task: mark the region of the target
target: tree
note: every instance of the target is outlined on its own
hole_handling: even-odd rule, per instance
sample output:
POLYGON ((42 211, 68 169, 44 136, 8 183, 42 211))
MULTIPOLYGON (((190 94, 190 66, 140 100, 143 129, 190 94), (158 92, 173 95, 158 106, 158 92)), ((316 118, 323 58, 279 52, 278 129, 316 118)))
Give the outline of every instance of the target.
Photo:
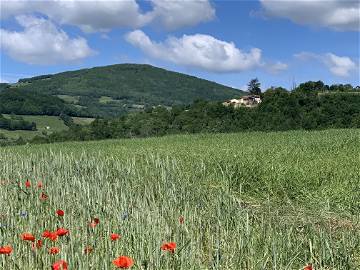
POLYGON ((260 95, 261 93, 261 89, 260 87, 261 85, 257 78, 253 79, 248 83, 248 90, 250 94, 255 95, 260 95))

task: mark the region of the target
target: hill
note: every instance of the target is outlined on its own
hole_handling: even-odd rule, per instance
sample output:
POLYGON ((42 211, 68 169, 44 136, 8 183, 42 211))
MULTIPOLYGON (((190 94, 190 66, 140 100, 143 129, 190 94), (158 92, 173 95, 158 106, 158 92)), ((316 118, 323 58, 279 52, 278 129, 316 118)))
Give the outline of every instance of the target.
POLYGON ((238 270, 274 269, 287 270, 302 269, 311 262, 316 270, 344 269, 349 270, 360 269, 359 164, 360 130, 345 130, 273 132, 246 132, 237 134, 186 135, 157 138, 70 143, 0 148, 0 158, 2 165, 0 172, 0 193, 3 217, 0 231, 1 245, 12 245, 14 253, 0 261, 0 269, 48 269, 54 260, 46 253, 50 243, 45 239, 42 250, 31 251, 31 246, 23 242, 18 235, 23 232, 32 232, 37 238, 46 230, 63 227, 69 230, 70 236, 60 237, 55 244, 62 249, 59 256, 69 262, 69 269, 85 270, 92 269, 114 269, 111 265, 112 260, 119 255, 126 255, 132 258, 136 264, 135 269, 215 269, 238 270), (171 241, 177 244, 174 254, 160 249, 162 243, 171 241), (95 216, 101 221, 96 228, 89 228, 89 224, 95 216), (121 233, 119 241, 110 241, 110 233, 121 233), (90 246, 94 249, 88 257, 83 254, 86 246, 90 246), (56 209, 62 209, 65 213, 64 218, 55 216, 56 209), (37 181, 43 181, 43 190, 36 188, 37 181), (24 183, 27 178, 32 184, 30 188, 25 188, 24 183), (43 191, 48 199, 43 201, 38 198, 43 191))
MULTIPOLYGON (((220 101, 234 97, 238 97, 245 92, 224 86, 220 84, 195 77, 155 67, 150 65, 130 64, 118 64, 115 65, 85 69, 60 73, 52 75, 44 75, 31 78, 21 79, 17 84, 11 85, 9 89, 25 90, 29 92, 53 96, 63 100, 66 104, 75 106, 78 110, 77 114, 83 116, 113 116, 122 114, 129 111, 142 110, 148 106, 152 106, 161 105, 168 106, 188 104, 198 99, 213 101, 220 101)), ((52 101, 58 103, 58 101, 52 101)))

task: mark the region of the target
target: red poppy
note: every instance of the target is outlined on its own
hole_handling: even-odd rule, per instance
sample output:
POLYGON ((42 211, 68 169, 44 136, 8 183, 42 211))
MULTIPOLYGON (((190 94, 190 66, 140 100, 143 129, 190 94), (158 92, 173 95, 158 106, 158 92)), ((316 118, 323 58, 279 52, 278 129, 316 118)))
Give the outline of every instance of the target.
POLYGON ((41 235, 45 238, 47 238, 53 241, 56 241, 58 237, 58 236, 57 232, 44 231, 43 235, 41 235))
POLYGON ((174 253, 176 247, 176 243, 174 242, 167 242, 169 243, 165 243, 161 246, 161 250, 167 251, 165 250, 167 250, 172 253, 174 253))
POLYGON ((120 235, 115 233, 114 233, 110 235, 111 240, 114 241, 118 240, 120 237, 120 235))
POLYGON ((31 182, 28 180, 26 180, 25 185, 26 188, 30 188, 31 186, 31 182))
POLYGON ((42 188, 43 186, 42 182, 40 181, 38 181, 37 186, 38 188, 42 188))
POLYGON ((50 254, 54 255, 60 252, 60 248, 56 247, 53 247, 49 248, 49 252, 48 250, 49 254, 50 254))
POLYGON ((100 222, 101 221, 97 218, 94 218, 92 222, 90 223, 89 224, 90 227, 95 228, 100 222))
POLYGON ((63 236, 69 233, 69 230, 63 228, 59 228, 56 232, 57 235, 59 236, 63 236))
POLYGON ((56 262, 52 265, 52 270, 68 270, 68 266, 67 262, 63 260, 60 260, 56 262))
POLYGON ((48 197, 43 191, 40 196, 40 199, 44 201, 48 199, 48 197))
POLYGON ((123 269, 127 268, 126 269, 131 267, 131 265, 132 267, 134 263, 132 259, 132 258, 125 256, 121 256, 117 258, 118 259, 113 260, 113 264, 118 268, 123 268, 123 269))
POLYGON ((179 218, 179 223, 182 224, 184 223, 184 218, 185 217, 181 216, 179 218))
POLYGON ((40 249, 41 248, 43 243, 42 244, 42 240, 37 240, 37 242, 36 243, 32 243, 32 249, 35 250, 36 248, 40 249))
POLYGON ((85 247, 84 252, 86 254, 90 254, 93 250, 93 248, 89 246, 87 247, 85 247))
POLYGON ((60 209, 56 211, 56 214, 59 216, 64 216, 64 211, 60 209))
POLYGON ((313 270, 313 268, 311 264, 310 264, 306 266, 305 265, 304 270, 313 270))
POLYGON ((0 254, 4 254, 9 255, 12 251, 13 250, 11 246, 4 246, 0 247, 0 254))
POLYGON ((22 240, 26 241, 30 241, 34 242, 35 241, 35 237, 30 233, 23 233, 21 236, 22 240))

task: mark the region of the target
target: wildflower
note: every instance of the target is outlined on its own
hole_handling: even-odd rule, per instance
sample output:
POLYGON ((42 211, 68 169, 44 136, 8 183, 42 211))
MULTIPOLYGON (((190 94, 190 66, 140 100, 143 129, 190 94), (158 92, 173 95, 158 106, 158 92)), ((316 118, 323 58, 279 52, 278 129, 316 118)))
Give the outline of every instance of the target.
POLYGON ((26 188, 30 188, 31 186, 31 182, 28 180, 26 180, 25 185, 26 188))
POLYGON ((0 254, 4 254, 9 255, 12 251, 13 250, 11 246, 4 246, 0 247, 0 254))
POLYGON ((56 211, 56 214, 59 216, 64 216, 64 211, 60 209, 56 211))
POLYGON ((45 238, 47 238, 53 241, 56 241, 58 237, 58 236, 57 232, 43 231, 45 232, 41 235, 45 238))
POLYGON ((127 219, 129 215, 128 212, 123 212, 122 216, 121 217, 122 220, 126 220, 127 219))
POLYGON ((86 248, 85 246, 84 253, 86 254, 90 254, 93 250, 93 248, 89 246, 87 246, 86 248))
POLYGON ((43 186, 43 183, 40 181, 38 181, 37 186, 40 190, 43 186))
POLYGON ((100 222, 101 221, 97 218, 92 219, 94 220, 89 224, 90 227, 95 228, 100 222))
POLYGON ((20 211, 20 216, 24 218, 28 217, 27 216, 27 212, 26 211, 22 211, 21 213, 20 211))
POLYGON ((114 241, 118 240, 120 237, 120 235, 115 233, 112 233, 110 236, 111 240, 114 241))
POLYGON ((179 218, 179 223, 182 224, 184 223, 184 218, 185 217, 181 216, 179 218))
POLYGON ((132 258, 125 256, 121 256, 117 258, 118 259, 113 260, 113 264, 118 268, 121 268, 126 269, 131 267, 131 265, 132 267, 134 263, 132 259, 132 258))
POLYGON ((305 265, 304 270, 313 270, 313 268, 311 264, 310 264, 306 266, 305 265))
POLYGON ((35 244, 35 242, 33 243, 32 244, 32 249, 35 250, 36 248, 39 249, 41 248, 43 244, 42 241, 43 240, 37 240, 35 244))
POLYGON ((176 243, 174 242, 167 242, 169 243, 165 243, 161 246, 161 250, 167 251, 165 250, 167 250, 172 253, 174 253, 176 247, 176 243))
POLYGON ((56 262, 52 265, 52 270, 68 270, 68 266, 67 262, 63 260, 60 260, 56 262))
POLYGON ((43 202, 44 201, 48 199, 48 197, 43 191, 40 196, 40 198, 43 202))
POLYGON ((56 232, 57 235, 59 236, 63 236, 69 233, 69 231, 68 230, 63 228, 59 228, 56 232))
POLYGON ((53 247, 49 248, 49 252, 48 250, 49 254, 50 254, 54 255, 60 252, 60 248, 56 247, 53 247))
POLYGON ((34 242, 35 241, 35 237, 30 233, 23 233, 21 236, 22 240, 26 241, 30 241, 34 242))

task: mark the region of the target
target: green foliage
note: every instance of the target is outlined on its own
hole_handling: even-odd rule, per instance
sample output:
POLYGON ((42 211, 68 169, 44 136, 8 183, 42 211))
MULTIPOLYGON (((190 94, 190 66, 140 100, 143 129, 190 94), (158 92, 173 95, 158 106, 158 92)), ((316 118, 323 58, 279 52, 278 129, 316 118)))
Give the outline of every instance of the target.
POLYGON ((70 114, 75 114, 75 109, 71 108, 70 105, 67 105, 59 98, 38 92, 30 91, 23 89, 15 88, 8 88, 0 92, 0 113, 8 114, 15 113, 13 114, 32 115, 60 115, 62 112, 70 114))
POLYGON ((261 89, 260 87, 261 85, 258 79, 259 78, 254 78, 256 79, 252 79, 248 84, 248 92, 253 95, 260 95, 261 93, 261 89))
POLYGON ((36 129, 36 123, 32 122, 25 121, 22 117, 18 116, 13 116, 10 118, 5 118, 1 113, 0 116, 0 129, 12 130, 28 130, 35 131, 36 129))
POLYGON ((66 97, 65 101, 75 97, 71 103, 77 100, 76 104, 82 106, 82 110, 78 112, 79 116, 99 116, 103 117, 110 116, 118 116, 134 110, 133 104, 137 104, 147 106, 153 106, 160 105, 169 106, 185 104, 189 104, 197 99, 201 99, 211 101, 220 101, 242 95, 244 92, 212 82, 183 74, 166 70, 148 65, 126 64, 114 65, 61 73, 49 76, 50 75, 41 76, 28 79, 21 79, 16 87, 28 91, 55 96, 66 97))

